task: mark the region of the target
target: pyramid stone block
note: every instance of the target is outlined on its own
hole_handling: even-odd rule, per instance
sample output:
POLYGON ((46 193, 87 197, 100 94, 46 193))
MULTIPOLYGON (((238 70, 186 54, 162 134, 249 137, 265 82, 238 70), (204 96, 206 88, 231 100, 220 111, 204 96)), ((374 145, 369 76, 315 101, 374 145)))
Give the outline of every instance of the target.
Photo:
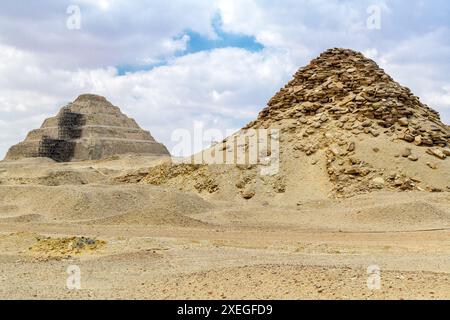
POLYGON ((79 96, 73 103, 62 108, 57 116, 46 119, 40 129, 33 130, 29 133, 24 141, 10 148, 6 156, 6 160, 35 157, 47 157, 62 162, 85 160, 95 160, 119 154, 136 154, 169 155, 167 148, 162 144, 156 142, 149 132, 142 130, 135 121, 122 113, 118 107, 114 106, 103 97, 89 94, 79 96))

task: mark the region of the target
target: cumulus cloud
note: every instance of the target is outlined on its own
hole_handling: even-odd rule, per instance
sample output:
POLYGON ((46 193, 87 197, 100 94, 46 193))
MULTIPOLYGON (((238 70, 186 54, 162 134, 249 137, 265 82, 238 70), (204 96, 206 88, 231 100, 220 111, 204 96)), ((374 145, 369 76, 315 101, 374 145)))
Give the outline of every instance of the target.
POLYGON ((216 36, 210 22, 216 11, 215 2, 190 0, 175 0, 171 1, 157 0, 132 1, 120 0, 104 0, 100 1, 84 0, 63 0, 59 1, 39 0, 30 2, 5 0, 0 3, 0 42, 27 51, 39 54, 40 63, 55 67, 73 68, 114 66, 122 64, 137 64, 151 60, 158 60, 174 54, 185 47, 186 38, 174 39, 187 28, 209 37, 216 36), (73 5, 78 6, 80 10, 81 29, 67 29, 66 22, 74 13, 66 10, 73 5))
POLYGON ((364 0, 360 1, 342 0, 313 1, 305 0, 268 1, 246 0, 220 0, 219 4, 224 30, 254 35, 258 41, 267 47, 285 51, 290 57, 293 63, 299 66, 303 65, 324 50, 331 47, 346 47, 361 51, 375 60, 402 84, 408 86, 424 101, 440 111, 445 122, 450 123, 450 106, 447 101, 445 88, 450 85, 450 43, 450 3, 441 0, 429 1, 411 1, 407 4, 403 1, 364 0), (367 21, 372 13, 368 8, 377 6, 380 13, 380 30, 367 29, 367 21))
POLYGON ((17 52, 8 59, 10 63, 2 68, 3 79, 13 78, 20 74, 14 81, 20 88, 6 86, 1 89, 0 108, 3 120, 9 120, 2 124, 2 135, 0 153, 4 153, 7 147, 23 137, 29 129, 38 127, 44 118, 56 113, 60 107, 72 100, 81 92, 90 92, 106 96, 112 102, 121 107, 124 112, 133 117, 145 128, 149 128, 154 136, 170 148, 174 143, 171 139, 171 132, 177 128, 193 129, 194 121, 200 121, 205 124, 205 128, 212 127, 225 131, 233 128, 238 129, 254 118, 267 101, 291 75, 296 70, 288 57, 281 53, 269 51, 254 53, 242 49, 227 48, 193 54, 170 60, 167 65, 144 71, 119 76, 117 68, 83 69, 72 71, 40 68, 31 54, 20 53, 15 49, 2 47, 2 52, 17 52), (20 67, 22 64, 27 66, 24 74, 20 67), (40 84, 35 87, 31 84, 35 82, 40 84), (32 82, 27 81, 32 78, 32 82))
POLYGON ((445 123, 450 121, 450 2, 443 0, 424 1, 374 0, 287 0, 279 1, 257 0, 175 0, 171 1, 155 0, 134 1, 116 0, 40 0, 27 3, 7 0, 0 3, 0 158, 9 146, 20 141, 30 129, 38 127, 43 119, 54 114, 63 105, 82 93, 89 92, 104 95, 170 147, 172 130, 179 128, 192 128, 195 120, 223 130, 238 128, 254 118, 267 101, 290 77, 301 66, 329 47, 348 47, 364 52, 402 84, 411 88, 423 101, 439 111, 445 123), (217 39, 217 26, 221 32, 253 37, 265 49, 255 52, 242 46, 238 48, 232 47, 189 53, 186 49, 192 40, 188 35, 190 31, 199 34, 205 41, 217 39), (66 26, 68 5, 79 5, 82 15, 81 30, 69 30, 66 26), (368 7, 377 5, 381 13, 381 29, 367 29, 368 7), (133 72, 123 72, 120 66, 133 66, 133 72), (216 25, 218 15, 220 23, 216 25))
POLYGON ((450 123, 450 102, 448 98, 448 89, 450 86, 450 64, 447 62, 450 61, 450 28, 439 28, 439 29, 411 37, 400 42, 391 50, 375 55, 375 59, 379 61, 381 65, 387 72, 391 74, 401 83, 410 87, 415 94, 420 97, 422 101, 428 104, 441 113, 442 120, 446 123, 450 123))

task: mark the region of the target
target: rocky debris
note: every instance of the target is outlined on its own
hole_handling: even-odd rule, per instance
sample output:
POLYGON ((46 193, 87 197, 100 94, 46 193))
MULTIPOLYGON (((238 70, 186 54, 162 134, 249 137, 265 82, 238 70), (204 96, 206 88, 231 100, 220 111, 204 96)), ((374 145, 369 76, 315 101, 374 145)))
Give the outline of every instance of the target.
POLYGON ((169 155, 167 148, 163 145, 155 141, 149 132, 141 129, 134 119, 128 117, 103 97, 90 94, 79 95, 75 101, 62 108, 56 116, 45 120, 41 128, 31 131, 23 142, 11 147, 6 156, 5 160, 15 160, 24 158, 47 157, 59 162, 64 162, 82 160, 93 160, 102 159, 120 154, 136 154, 169 155))
POLYGON ((219 190, 219 186, 218 185, 213 177, 208 177, 202 176, 195 184, 194 186, 197 191, 201 193, 201 192, 205 191, 209 193, 213 193, 219 190))
POLYGON ((401 154, 403 158, 404 157, 406 158, 410 156, 411 156, 412 150, 411 152, 411 148, 407 148, 403 149, 403 150, 401 154))
MULTIPOLYGON (((204 192, 204 191, 210 194, 219 191, 219 186, 215 178, 214 174, 208 171, 208 165, 202 165, 180 164, 174 164, 167 162, 149 169, 146 176, 140 181, 142 182, 154 185, 164 185, 171 181, 177 181, 179 185, 178 189, 183 189, 184 183, 179 183, 185 180, 185 178, 189 178, 193 189, 200 193, 204 192)), ((120 181, 116 179, 119 182, 123 181, 123 177, 119 177, 120 181)), ((130 179, 125 182, 129 183, 130 179)))
POLYGON ((429 154, 434 156, 442 160, 446 159, 446 155, 443 150, 436 148, 430 148, 425 151, 429 154))
POLYGON ((384 179, 382 177, 378 177, 376 178, 375 178, 372 180, 374 184, 375 183, 376 185, 380 185, 383 186, 385 183, 384 179))
MULTIPOLYGON (((215 169, 208 168, 184 169, 175 166, 160 173, 156 167, 142 182, 168 184, 172 178, 178 181, 203 181, 205 175, 211 179, 205 184, 217 187, 206 189, 222 191, 222 184, 228 184, 225 192, 232 188, 238 198, 253 199, 255 190, 266 192, 268 196, 280 193, 296 192, 297 181, 291 179, 297 174, 296 170, 306 164, 312 168, 302 168, 301 177, 315 178, 307 175, 325 169, 330 183, 331 195, 338 197, 346 197, 379 189, 412 190, 425 190, 427 185, 402 172, 402 165, 406 165, 400 156, 419 165, 419 159, 426 151, 441 159, 447 157, 450 129, 440 121, 439 114, 424 104, 408 89, 397 83, 373 61, 366 58, 360 53, 345 49, 330 49, 296 72, 294 76, 268 103, 255 120, 251 122, 241 130, 254 129, 280 129, 280 172, 270 178, 247 180, 246 176, 229 167, 218 172, 226 176, 216 180, 215 169), (393 174, 387 174, 387 167, 392 168, 393 161, 397 171, 393 174), (393 146, 399 148, 394 153, 398 159, 392 159, 391 152, 393 146), (389 159, 389 165, 383 166, 382 159, 389 159), (374 161, 361 152, 370 152, 374 161), (184 176, 183 170, 188 170, 184 176)), ((405 171, 411 173, 409 162, 405 171)), ((205 190, 204 185, 200 183, 199 190, 205 190)))
POLYGON ((447 147, 450 137, 450 132, 447 126, 441 123, 437 112, 425 105, 407 88, 400 85, 389 76, 373 61, 364 57, 361 53, 345 49, 330 49, 323 53, 306 67, 302 68, 295 74, 293 79, 270 100, 267 107, 260 112, 257 120, 250 123, 246 128, 268 128, 285 119, 296 119, 309 134, 313 134, 319 129, 326 130, 325 123, 334 125, 357 134, 363 133, 375 137, 385 134, 418 145, 447 147))
POLYGON ((422 145, 423 141, 421 136, 416 136, 414 140, 414 144, 418 146, 422 145))
POLYGON ((115 182, 124 183, 139 183, 145 178, 148 176, 148 170, 146 169, 140 169, 115 178, 114 180, 115 182))
POLYGON ((107 245, 105 241, 84 237, 55 238, 47 237, 36 237, 36 244, 29 248, 30 251, 39 255, 43 259, 55 259, 57 260, 71 257, 75 255, 78 255, 92 251, 98 250, 107 245))
POLYGON ((347 151, 351 152, 355 150, 355 143, 353 142, 351 142, 348 144, 347 151))
MULTIPOLYGON (((446 155, 442 150, 449 144, 450 130, 440 120, 438 113, 421 102, 409 89, 398 84, 373 61, 364 57, 361 53, 345 49, 330 49, 320 55, 307 66, 299 70, 291 81, 274 96, 260 113, 257 119, 246 126, 246 128, 259 128, 280 127, 284 133, 298 135, 293 150, 312 156, 323 149, 327 157, 327 173, 334 184, 336 194, 352 193, 356 190, 367 191, 372 188, 389 187, 405 190, 415 189, 417 183, 407 177, 402 177, 395 180, 383 179, 381 171, 352 157, 356 149, 355 137, 363 135, 373 139, 382 137, 391 141, 404 141, 421 147, 432 148, 427 152, 441 159, 445 159, 446 155), (297 126, 291 126, 287 129, 284 125, 284 121, 297 121, 297 126), (331 134, 331 132, 342 132, 339 134, 331 134)), ((412 152, 412 148, 404 147, 399 150, 399 155, 413 162, 419 161, 419 155, 412 152)), ((373 147, 374 154, 381 152, 379 148, 373 147)), ((295 158, 300 158, 296 152, 295 158)))
POLYGON ((428 162, 426 163, 428 167, 434 170, 438 169, 438 168, 437 164, 428 162))
POLYGON ((252 188, 247 188, 243 190, 241 194, 244 199, 248 200, 254 197, 255 195, 256 194, 254 189, 252 188))
POLYGON ((398 121, 401 126, 407 127, 409 124, 409 122, 407 118, 400 118, 398 121))

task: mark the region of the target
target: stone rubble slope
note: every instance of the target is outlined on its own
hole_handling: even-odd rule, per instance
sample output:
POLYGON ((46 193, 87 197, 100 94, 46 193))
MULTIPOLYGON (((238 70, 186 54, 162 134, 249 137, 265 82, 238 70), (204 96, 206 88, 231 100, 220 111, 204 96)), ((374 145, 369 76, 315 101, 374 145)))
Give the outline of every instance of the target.
MULTIPOLYGON (((450 133, 449 127, 442 123, 437 112, 421 102, 409 89, 398 84, 373 61, 364 57, 361 53, 346 49, 332 49, 325 52, 295 74, 293 79, 270 100, 267 107, 261 111, 257 119, 249 124, 243 129, 280 128, 287 143, 281 144, 284 150, 293 148, 295 158, 295 151, 311 156, 321 150, 325 150, 327 159, 327 172, 334 185, 334 192, 342 195, 388 187, 406 190, 426 188, 430 191, 441 191, 450 185, 437 187, 430 185, 419 187, 420 180, 407 176, 399 170, 389 172, 371 167, 369 163, 355 157, 358 141, 385 139, 381 145, 401 141, 412 145, 398 144, 399 151, 390 159, 385 159, 385 166, 389 167, 388 162, 401 156, 413 162, 419 161, 418 155, 412 152, 419 147, 432 156, 421 170, 438 169, 442 164, 436 164, 435 159, 443 161, 450 155, 449 143, 450 133)), ((450 181, 450 175, 447 164, 433 175, 443 174, 450 181)), ((370 151, 375 157, 386 156, 381 148, 375 147, 370 151)))
POLYGON ((430 147, 447 147, 450 137, 450 132, 447 126, 442 123, 437 112, 420 102, 419 98, 413 95, 409 89, 398 84, 373 61, 364 57, 361 53, 343 49, 332 49, 325 52, 295 74, 293 79, 270 100, 267 107, 261 111, 257 120, 249 124, 246 128, 267 128, 279 121, 290 118, 298 120, 298 126, 306 125, 317 129, 330 120, 334 122, 336 127, 351 131, 356 134, 362 132, 376 136, 382 132, 390 136, 418 145, 430 147))
MULTIPOLYGON (((244 133, 252 129, 280 129, 280 172, 272 177, 259 176, 255 166, 196 166, 167 164, 151 169, 147 176, 142 176, 137 180, 153 184, 166 184, 203 193, 229 197, 234 194, 244 199, 265 199, 280 198, 282 203, 310 197, 312 193, 320 196, 345 197, 381 189, 388 189, 404 191, 411 190, 438 192, 450 190, 449 142, 450 128, 441 122, 438 113, 421 102, 409 89, 398 84, 373 61, 352 50, 335 48, 328 50, 296 73, 293 79, 272 98, 256 119, 243 128, 240 133, 244 133)), ((232 135, 214 149, 225 150, 232 135)), ((249 148, 248 143, 237 147, 249 148)))

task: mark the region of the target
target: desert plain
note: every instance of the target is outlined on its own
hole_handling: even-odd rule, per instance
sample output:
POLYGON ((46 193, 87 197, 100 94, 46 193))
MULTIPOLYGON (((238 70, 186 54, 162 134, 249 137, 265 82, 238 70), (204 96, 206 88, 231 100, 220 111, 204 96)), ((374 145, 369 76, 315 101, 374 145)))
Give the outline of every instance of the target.
POLYGON ((450 193, 398 192, 381 191, 340 200, 316 199, 296 205, 270 204, 264 201, 251 204, 206 200, 195 194, 189 194, 150 185, 124 185, 111 183, 124 165, 137 171, 161 163, 163 158, 126 156, 121 159, 74 163, 62 165, 43 158, 0 164, 0 176, 17 182, 13 185, 0 185, 1 212, 0 227, 0 298, 6 299, 333 299, 450 299, 450 193), (69 290, 66 285, 69 265, 78 265, 81 271, 81 290, 69 290), (381 273, 381 290, 371 290, 367 287, 368 267, 379 266, 381 273), (93 247, 68 248, 73 237, 84 237, 102 242, 93 247))
POLYGON ((408 89, 397 83, 371 60, 352 50, 330 49, 297 72, 292 80, 273 97, 257 118, 235 135, 214 144, 199 154, 218 157, 241 150, 247 157, 251 149, 251 138, 269 132, 273 139, 261 163, 219 164, 180 163, 171 158, 167 149, 104 98, 92 95, 83 95, 53 118, 46 120, 41 129, 30 132, 25 141, 11 148, 5 160, 0 162, 0 299, 450 299, 450 131, 437 112, 423 103, 408 89), (79 287, 70 288, 71 270, 78 270, 79 287), (248 139, 231 145, 241 133, 248 139), (162 154, 139 154, 139 150, 162 154))

